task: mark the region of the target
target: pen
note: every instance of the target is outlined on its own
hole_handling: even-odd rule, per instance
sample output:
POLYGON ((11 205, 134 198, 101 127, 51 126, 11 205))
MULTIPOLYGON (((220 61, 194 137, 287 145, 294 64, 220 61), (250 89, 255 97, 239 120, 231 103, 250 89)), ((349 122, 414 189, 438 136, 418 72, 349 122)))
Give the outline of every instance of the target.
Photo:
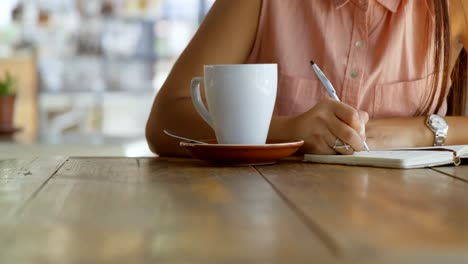
MULTIPOLYGON (((325 75, 315 63, 311 60, 310 62, 314 71, 320 80, 327 91, 330 97, 337 101, 340 101, 339 97, 337 95, 335 90, 333 86, 326 76, 325 75)), ((370 151, 370 150, 366 142, 364 140, 364 148, 367 150, 365 151, 370 151)))

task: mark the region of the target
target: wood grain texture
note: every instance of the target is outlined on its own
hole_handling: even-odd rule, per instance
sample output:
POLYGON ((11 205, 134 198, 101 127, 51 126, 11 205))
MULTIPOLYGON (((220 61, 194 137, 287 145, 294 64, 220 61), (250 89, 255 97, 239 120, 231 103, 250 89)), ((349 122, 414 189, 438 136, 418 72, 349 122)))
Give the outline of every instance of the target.
POLYGON ((127 183, 136 183, 144 180, 139 173, 138 159, 129 158, 89 158, 84 157, 80 158, 72 158, 67 161, 56 174, 56 178, 63 179, 85 180, 127 183))
POLYGON ((14 220, 15 215, 25 204, 41 187, 46 182, 65 160, 66 159, 58 157, 56 158, 43 158, 23 160, 0 160, 0 223, 14 220))
POLYGON ((429 169, 413 170, 388 169, 286 162, 273 167, 258 167, 259 172, 288 200, 297 208, 298 212, 304 214, 335 241, 341 250, 338 254, 344 258, 360 259, 373 259, 385 262, 391 259, 441 260, 448 256, 458 261, 468 260, 468 184, 464 182, 429 169))
POLYGON ((253 167, 211 167, 202 162, 188 159, 81 159, 69 160, 26 206, 19 216, 10 236, 0 238, 0 262, 26 262, 37 259, 52 263, 58 258, 60 263, 82 263, 87 262, 120 263, 165 263, 305 263, 314 259, 322 263, 334 262, 333 253, 316 233, 307 226, 288 206, 253 167))
POLYGON ((461 180, 467 182, 468 184, 468 165, 463 165, 465 166, 451 166, 437 167, 433 169, 437 171, 443 173, 461 180))

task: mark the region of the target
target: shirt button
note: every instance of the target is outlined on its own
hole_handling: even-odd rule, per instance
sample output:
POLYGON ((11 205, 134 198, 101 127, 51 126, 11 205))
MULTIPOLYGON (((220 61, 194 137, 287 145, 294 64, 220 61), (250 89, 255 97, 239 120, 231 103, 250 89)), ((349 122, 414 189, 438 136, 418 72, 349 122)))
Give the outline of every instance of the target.
POLYGON ((357 40, 355 43, 355 47, 359 48, 363 46, 363 42, 361 40, 357 40))
POLYGON ((350 78, 355 78, 359 76, 359 72, 356 70, 352 70, 350 76, 352 77, 350 78))

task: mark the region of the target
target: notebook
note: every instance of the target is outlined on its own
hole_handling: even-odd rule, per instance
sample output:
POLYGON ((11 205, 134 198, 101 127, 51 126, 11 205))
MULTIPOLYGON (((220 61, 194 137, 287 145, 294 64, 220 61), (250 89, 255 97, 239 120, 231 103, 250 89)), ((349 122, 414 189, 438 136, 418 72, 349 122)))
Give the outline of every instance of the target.
POLYGON ((431 167, 451 164, 456 166, 460 164, 462 158, 468 158, 468 145, 454 145, 450 146, 443 146, 399 149, 367 151, 356 152, 351 155, 328 155, 304 154, 304 160, 308 162, 321 163, 350 165, 395 168, 406 168, 404 169, 431 167))

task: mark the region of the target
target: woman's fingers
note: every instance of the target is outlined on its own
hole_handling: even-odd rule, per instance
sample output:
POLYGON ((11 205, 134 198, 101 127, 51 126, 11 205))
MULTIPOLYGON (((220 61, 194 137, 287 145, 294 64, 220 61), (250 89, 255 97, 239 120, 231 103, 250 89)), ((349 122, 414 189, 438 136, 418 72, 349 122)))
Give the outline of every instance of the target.
MULTIPOLYGON (((366 112, 357 110, 343 103, 339 102, 334 102, 332 105, 336 118, 331 118, 328 123, 330 131, 339 139, 345 143, 351 146, 354 150, 359 151, 364 150, 365 130, 365 125, 368 121, 369 118, 366 112)), ((337 152, 344 153, 349 153, 349 150, 345 149, 337 152)))
MULTIPOLYGON (((356 131, 358 131, 358 132, 362 130, 363 124, 360 111, 357 110, 352 107, 341 102, 333 101, 331 105, 333 113, 334 112, 336 116, 336 117, 345 123, 350 127, 356 131)), ((363 118, 365 118, 364 113, 362 117, 363 118)))
MULTIPOLYGON (((363 129, 356 130, 341 120, 337 118, 329 120, 329 128, 336 137, 337 139, 341 140, 344 144, 349 145, 351 149, 356 151, 360 151, 364 150, 364 146, 365 132, 363 129)), ((336 151, 343 154, 351 154, 354 153, 347 148, 341 148, 336 151)), ((362 127, 361 125, 358 127, 362 127)))
POLYGON ((349 145, 338 138, 337 138, 334 143, 333 148, 336 153, 347 155, 352 154, 354 151, 354 149, 349 145))
MULTIPOLYGON (((351 146, 354 150, 359 151, 365 150, 364 149, 364 144, 363 140, 358 132, 345 123, 340 120, 341 119, 334 118, 329 121, 329 128, 332 133, 339 139, 343 142, 351 146)), ((350 151, 346 151, 347 154, 350 151)), ((342 151, 339 152, 342 153, 342 151)))
POLYGON ((359 111, 343 103, 329 99, 325 99, 319 103, 309 111, 298 116, 294 120, 294 130, 299 137, 304 138, 305 142, 302 151, 319 154, 352 154, 355 150, 360 151, 364 150, 365 131, 365 126, 369 118, 367 112, 359 111))
POLYGON ((317 124, 315 127, 316 129, 314 133, 309 135, 305 139, 304 149, 307 153, 324 154, 330 155, 337 154, 336 150, 333 148, 336 138, 329 130, 326 126, 326 124, 321 125, 317 124))

